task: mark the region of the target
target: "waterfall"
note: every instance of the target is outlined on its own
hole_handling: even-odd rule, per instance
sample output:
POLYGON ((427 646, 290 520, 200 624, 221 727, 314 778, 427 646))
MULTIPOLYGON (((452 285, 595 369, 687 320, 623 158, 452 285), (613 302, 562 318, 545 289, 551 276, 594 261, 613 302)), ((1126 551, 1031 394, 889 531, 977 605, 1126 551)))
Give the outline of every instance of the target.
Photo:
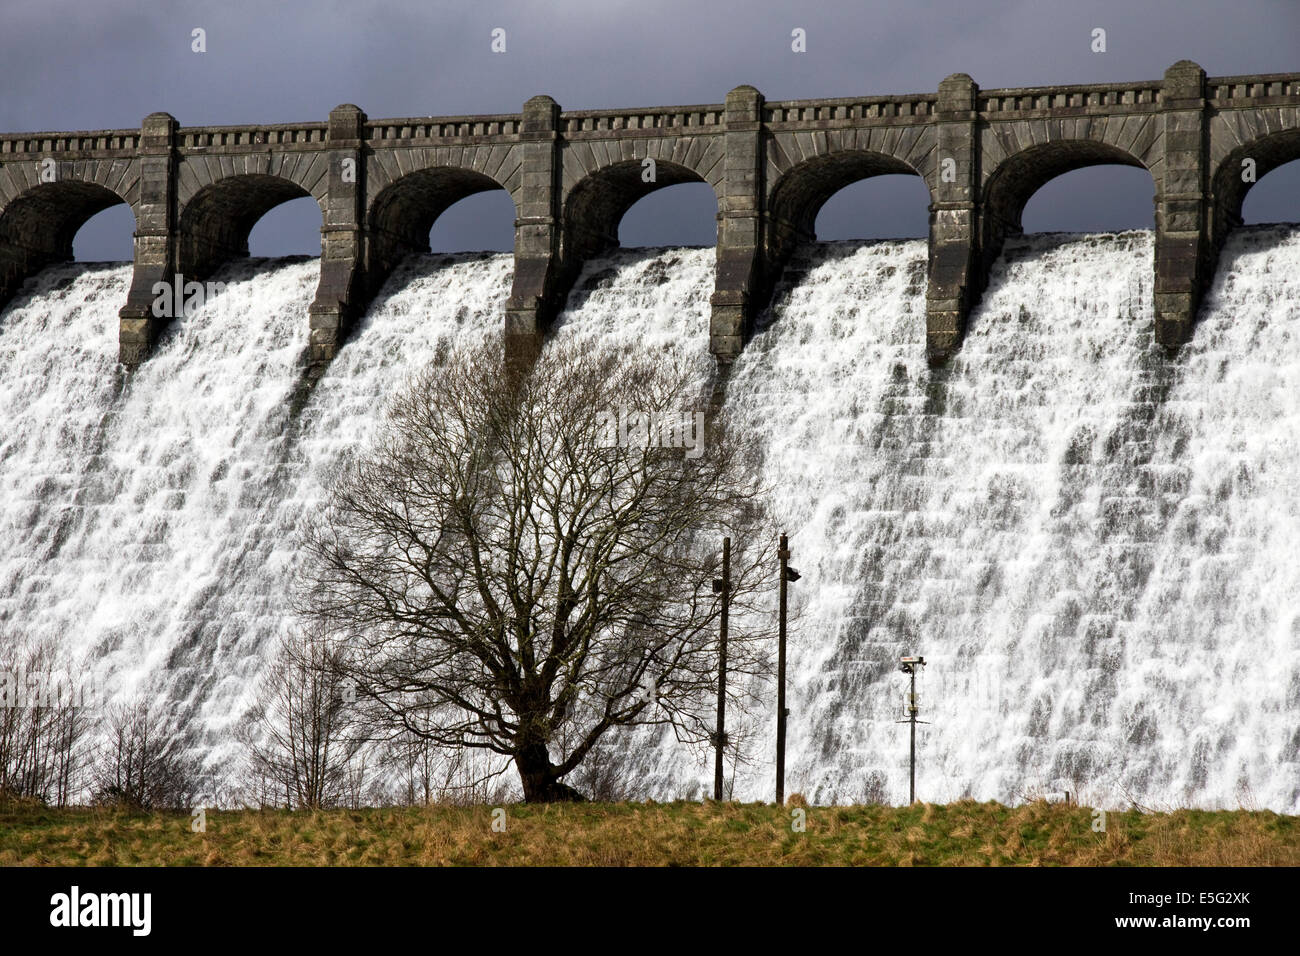
POLYGON ((317 260, 236 262, 214 278, 226 287, 193 315, 174 320, 153 356, 123 386, 115 377, 116 313, 129 282, 130 267, 61 266, 43 273, 34 292, 7 310, 0 324, 2 412, 10 425, 0 452, 4 540, 0 545, 0 633, 50 642, 88 664, 103 697, 122 700, 136 693, 165 694, 187 725, 198 728, 208 768, 220 768, 234 745, 229 730, 248 702, 249 690, 279 636, 294 624, 290 602, 297 563, 296 534, 327 493, 329 477, 347 452, 363 446, 394 387, 463 331, 496 327, 513 268, 509 256, 427 256, 408 261, 395 275, 294 421, 294 397, 304 384, 305 320, 319 271, 317 260))
POLYGON ((1015 799, 1068 790, 1100 805, 1296 807, 1300 794, 1300 655, 1294 557, 1300 547, 1300 510, 1282 486, 1300 467, 1293 427, 1300 362, 1288 344, 1300 319, 1300 232, 1275 228, 1240 231, 1228 245, 1193 343, 1172 362, 1153 343, 1152 234, 1024 237, 1007 244, 957 358, 936 372, 923 363, 925 243, 832 244, 795 266, 799 278, 738 362, 728 398, 766 435, 768 477, 779 490, 802 580, 790 589, 800 619, 793 643, 788 791, 802 789, 814 800, 906 799, 908 758, 900 655, 924 654, 917 791, 927 799, 1015 799))
MULTIPOLYGON (((737 423, 761 437, 764 472, 803 579, 793 584, 787 789, 819 802, 907 799, 907 746, 900 655, 923 654, 917 792, 925 800, 1016 799, 1065 790, 1103 806, 1255 806, 1300 811, 1300 506, 1291 490, 1300 462, 1300 228, 1237 229, 1224 249, 1191 343, 1172 359, 1153 342, 1152 233, 1029 236, 1008 240, 959 352, 945 369, 929 369, 925 359, 925 241, 823 243, 800 249, 730 376, 725 400, 737 423)), ((291 627, 297 534, 327 494, 334 469, 365 443, 402 380, 465 333, 498 328, 511 277, 510 255, 415 256, 398 268, 319 383, 305 377, 307 312, 319 273, 317 260, 243 260, 215 276, 225 288, 192 316, 175 319, 152 356, 129 377, 117 367, 117 315, 131 278, 129 265, 63 265, 44 270, 0 315, 0 640, 38 639, 77 655, 112 698, 162 692, 198 730, 209 768, 218 772, 233 752, 230 732, 277 637, 291 627)), ((706 376, 713 249, 621 250, 586 266, 556 331, 602 349, 678 349, 706 376)), ((635 772, 653 796, 698 793, 713 773, 701 758, 660 737, 639 739, 635 772)), ((752 716, 766 735, 735 787, 738 799, 771 799, 771 712, 752 716)))

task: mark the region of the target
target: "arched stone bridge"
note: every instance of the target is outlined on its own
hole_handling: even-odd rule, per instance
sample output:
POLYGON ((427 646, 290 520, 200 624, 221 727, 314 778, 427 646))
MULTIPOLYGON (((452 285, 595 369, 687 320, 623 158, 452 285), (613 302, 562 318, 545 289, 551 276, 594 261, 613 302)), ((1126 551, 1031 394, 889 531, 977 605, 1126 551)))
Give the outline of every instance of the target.
POLYGON ((617 243, 618 222, 631 205, 652 190, 687 181, 709 183, 718 198, 717 270, 711 322, 712 351, 725 363, 740 353, 753 315, 764 307, 794 245, 812 237, 817 210, 835 191, 861 178, 890 173, 917 174, 931 192, 926 338, 931 361, 942 362, 959 346, 969 311, 1006 236, 1020 231, 1022 209, 1035 191, 1053 177, 1090 164, 1120 163, 1148 169, 1155 187, 1157 337, 1169 348, 1186 341, 1223 238, 1239 217, 1249 182, 1242 177, 1243 160, 1254 160, 1255 178, 1300 155, 1300 74, 1208 78, 1197 64, 1182 60, 1156 82, 982 90, 964 73, 946 78, 934 94, 775 102, 742 85, 716 105, 566 112, 546 95, 530 99, 520 114, 375 120, 349 104, 332 111, 326 124, 183 128, 165 112, 147 116, 140 130, 0 135, 0 304, 12 296, 24 279, 50 263, 70 258, 73 235, 90 216, 115 203, 128 203, 135 214, 134 279, 120 318, 120 360, 129 365, 144 360, 166 320, 152 316, 153 285, 178 273, 201 282, 230 257, 246 255, 249 230, 265 212, 292 197, 312 196, 323 212, 321 274, 309 321, 312 360, 329 362, 355 319, 402 255, 428 249, 428 230, 445 208, 476 191, 505 189, 516 205, 515 273, 504 326, 516 343, 533 342, 559 310, 584 260, 617 243), (656 160, 656 181, 643 182, 642 160, 656 160))

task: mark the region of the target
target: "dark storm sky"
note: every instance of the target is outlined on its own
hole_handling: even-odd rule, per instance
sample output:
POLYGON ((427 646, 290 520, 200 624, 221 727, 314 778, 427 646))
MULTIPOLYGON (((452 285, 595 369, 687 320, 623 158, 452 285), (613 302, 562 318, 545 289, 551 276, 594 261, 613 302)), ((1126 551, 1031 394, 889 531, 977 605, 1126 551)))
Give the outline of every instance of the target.
MULTIPOLYGON (((345 2, 341 0, 183 0, 163 5, 143 0, 9 0, 0 14, 0 59, 6 72, 0 131, 134 127, 151 111, 166 110, 184 125, 321 121, 336 104, 353 101, 374 117, 515 112, 528 97, 545 91, 570 109, 718 102, 737 84, 752 83, 771 99, 930 91, 948 74, 964 71, 985 87, 1157 79, 1177 59, 1196 59, 1211 75, 1300 71, 1300 3, 1295 0, 1071 0, 914 0, 906 4, 856 2, 519 0, 345 2), (191 30, 206 30, 207 53, 191 52, 191 30), (1107 30, 1107 52, 1090 51, 1092 30, 1107 30), (791 30, 806 30, 807 53, 791 51, 791 30), (491 32, 506 30, 506 53, 491 52, 491 32)), ((1121 228, 1150 225, 1152 186, 1145 171, 1101 166, 1056 179, 1032 200, 1024 222, 1029 230, 1121 228)), ((919 180, 889 177, 851 187, 831 201, 817 224, 821 238, 923 235, 926 193, 919 180)), ((625 244, 712 243, 715 211, 710 189, 697 184, 666 189, 632 209, 621 230, 625 244)), ((450 211, 435 228, 436 248, 509 248, 513 209, 500 192, 472 198, 450 211)), ((311 200, 297 200, 268 214, 251 237, 253 254, 319 251, 319 214, 311 200)), ((1300 163, 1292 163, 1262 180, 1247 202, 1247 221, 1300 220, 1300 163)), ((79 258, 129 258, 131 218, 121 206, 92 221, 77 239, 79 258)))

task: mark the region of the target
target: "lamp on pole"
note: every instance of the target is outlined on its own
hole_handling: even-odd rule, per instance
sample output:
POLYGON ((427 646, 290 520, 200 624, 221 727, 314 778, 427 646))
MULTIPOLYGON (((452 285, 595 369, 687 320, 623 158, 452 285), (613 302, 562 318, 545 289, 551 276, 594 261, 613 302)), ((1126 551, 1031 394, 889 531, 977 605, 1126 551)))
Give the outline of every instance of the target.
POLYGON ((730 593, 730 537, 723 537, 722 577, 713 581, 713 592, 721 595, 719 670, 717 709, 717 721, 715 737, 715 759, 714 800, 721 801, 723 797, 723 763, 726 740, 725 725, 725 702, 727 667, 727 651, 730 593))
POLYGON ((780 566, 779 596, 778 646, 777 750, 776 755, 776 802, 778 806, 784 805, 785 744, 787 709, 785 705, 786 657, 787 583, 799 580, 801 574, 787 565, 791 555, 786 534, 782 533, 780 537, 778 555, 780 566))
POLYGON ((915 802, 916 736, 916 726, 918 722, 925 723, 917 720, 919 709, 916 693, 916 677, 918 669, 924 667, 926 663, 924 657, 919 656, 915 657, 909 656, 900 659, 900 670, 910 676, 910 690, 906 709, 907 717, 901 722, 910 722, 910 789, 909 804, 915 802))

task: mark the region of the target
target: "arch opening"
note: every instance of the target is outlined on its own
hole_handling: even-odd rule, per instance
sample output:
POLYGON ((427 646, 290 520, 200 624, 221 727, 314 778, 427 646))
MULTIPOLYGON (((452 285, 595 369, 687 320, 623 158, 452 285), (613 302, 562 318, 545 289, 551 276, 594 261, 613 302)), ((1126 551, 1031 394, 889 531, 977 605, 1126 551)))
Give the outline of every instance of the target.
MULTIPOLYGON (((590 258, 620 245, 620 227, 624 218, 640 200, 673 186, 690 183, 704 184, 709 190, 714 191, 698 173, 687 167, 664 160, 655 161, 653 181, 645 182, 643 160, 628 160, 605 167, 589 176, 575 186, 564 202, 564 225, 561 258, 565 272, 571 276, 590 258)), ((631 223, 635 232, 638 223, 631 223)))
MULTIPOLYGON (((921 173, 902 160, 883 154, 866 151, 852 151, 811 158, 787 171, 775 185, 771 193, 765 235, 763 282, 760 297, 765 303, 796 247, 819 239, 816 227, 823 207, 842 190, 885 176, 886 190, 889 182, 898 182, 894 177, 915 177, 924 191, 926 220, 928 224, 930 192, 921 173)), ((862 222, 851 211, 848 218, 854 232, 862 222)), ((829 223, 833 225, 838 214, 833 206, 829 223)), ((863 186, 868 195, 879 187, 863 186)), ((852 203, 854 192, 845 197, 852 203)))
MULTIPOLYGON (((250 256, 249 239, 255 225, 273 208, 300 198, 312 198, 305 188, 291 181, 272 175, 250 174, 229 177, 207 186, 190 199, 180 214, 178 234, 178 269, 187 279, 204 280, 229 260, 250 256)), ((316 249, 318 255, 320 246, 318 238, 316 249)), ((318 222, 321 211, 317 205, 318 222)))
MULTIPOLYGON (((0 304, 6 302, 26 279, 47 266, 76 259, 74 243, 82 228, 101 213, 124 205, 129 224, 127 260, 131 258, 129 238, 134 229, 134 213, 126 199, 104 186, 94 183, 65 180, 39 184, 11 201, 0 214, 0 304)), ((120 226, 122 216, 119 212, 110 222, 120 226)))
POLYGON ((1024 232, 1023 215, 1031 198, 1050 182, 1069 173, 1100 166, 1125 166, 1146 169, 1137 158, 1117 147, 1092 141, 1063 141, 1031 147, 1005 160, 991 175, 984 188, 983 216, 987 229, 999 238, 1024 232))
POLYGON ((1126 164, 1106 163, 1075 169, 1061 174, 1043 185, 1028 199, 1021 213, 1021 229, 1027 233, 1050 232, 1104 233, 1152 228, 1156 184, 1144 168, 1126 164))
MULTIPOLYGON (((987 276, 989 268, 1000 253, 1005 237, 1025 232, 1024 219, 1026 208, 1038 192, 1057 178, 1093 167, 1124 166, 1143 170, 1154 203, 1154 182, 1141 160, 1119 147, 1094 141, 1069 140, 1042 144, 1028 148, 1006 159, 992 172, 984 186, 980 228, 981 276, 987 276)), ((1069 220, 1057 217, 1057 212, 1071 213, 1052 206, 1053 195, 1060 197, 1055 189, 1047 193, 1046 202, 1040 211, 1037 204, 1030 222, 1040 228, 1039 223, 1064 223, 1069 220)), ((1148 223, 1154 222, 1154 207, 1147 207, 1148 223)), ((1139 179, 1129 181, 1125 188, 1130 191, 1139 179)), ((1093 177, 1109 175, 1104 172, 1088 174, 1093 177)))
POLYGON ((482 235, 495 244, 503 240, 504 234, 481 219, 483 212, 491 208, 494 221, 506 211, 497 192, 504 194, 505 202, 509 204, 511 248, 513 244, 514 203, 500 182, 484 174, 458 167, 438 167, 415 171, 402 177, 382 190, 372 203, 367 215, 369 237, 366 270, 371 291, 375 291, 398 263, 408 255, 430 253, 436 241, 440 251, 451 251, 444 246, 464 248, 463 240, 454 238, 466 220, 476 228, 468 235, 482 235), (451 211, 445 230, 437 227, 442 216, 451 211), (471 196, 474 200, 461 209, 451 209, 471 196))
POLYGON ((861 181, 881 176, 920 176, 919 172, 901 160, 878 153, 854 151, 813 158, 794 167, 783 176, 772 191, 769 207, 772 227, 769 231, 779 246, 789 241, 811 241, 817 239, 815 225, 822 207, 841 190, 861 181))

